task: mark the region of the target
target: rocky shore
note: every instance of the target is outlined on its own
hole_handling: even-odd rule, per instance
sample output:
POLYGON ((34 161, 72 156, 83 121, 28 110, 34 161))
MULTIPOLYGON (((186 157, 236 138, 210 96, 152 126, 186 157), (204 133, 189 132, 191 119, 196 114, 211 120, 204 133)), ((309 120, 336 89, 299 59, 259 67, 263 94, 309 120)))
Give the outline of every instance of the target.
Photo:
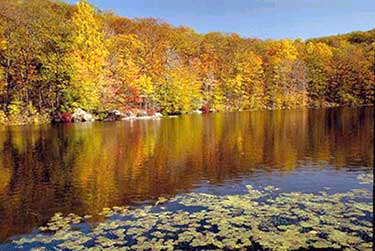
MULTIPOLYGON (((102 121, 106 122, 115 121, 148 120, 157 120, 166 117, 173 118, 183 114, 184 113, 179 112, 163 115, 162 113, 154 111, 141 109, 134 109, 123 111, 117 110, 115 109, 102 112, 90 113, 82 109, 78 108, 71 112, 60 112, 53 115, 43 114, 24 114, 17 117, 8 117, 0 113, 0 125, 6 126, 19 125, 39 124, 58 123, 68 123, 87 122, 102 121)), ((286 110, 304 108, 310 109, 323 108, 352 107, 363 107, 374 106, 372 105, 343 106, 333 103, 326 103, 321 107, 310 106, 294 107, 285 107, 279 108, 265 107, 258 109, 243 110, 247 111, 286 110)), ((185 114, 202 114, 216 112, 203 106, 200 110, 195 110, 185 114)))
POLYGON ((128 110, 124 112, 118 110, 114 110, 103 112, 96 114, 92 114, 81 109, 78 108, 72 113, 67 112, 63 113, 59 113, 54 116, 53 122, 60 123, 86 122, 101 121, 110 122, 108 121, 138 120, 159 119, 164 116, 158 112, 149 111, 138 109, 128 110))

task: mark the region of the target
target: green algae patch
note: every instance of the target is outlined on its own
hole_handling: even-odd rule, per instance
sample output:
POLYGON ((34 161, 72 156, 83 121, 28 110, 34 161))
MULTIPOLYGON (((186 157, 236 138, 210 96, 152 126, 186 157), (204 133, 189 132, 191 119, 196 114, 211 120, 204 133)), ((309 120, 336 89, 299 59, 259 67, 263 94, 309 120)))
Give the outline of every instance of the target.
MULTIPOLYGON (((192 250, 288 250, 321 249, 328 248, 340 250, 371 250, 372 230, 372 191, 365 189, 355 189, 342 193, 328 194, 325 190, 316 194, 296 192, 282 192, 276 187, 268 186, 263 189, 255 189, 250 185, 246 185, 246 194, 226 195, 222 196, 199 193, 193 193, 177 196, 171 200, 160 197, 155 205, 132 209, 121 207, 106 208, 99 214, 107 217, 106 221, 95 224, 90 224, 90 231, 84 231, 77 227, 90 217, 82 217, 72 214, 65 216, 57 214, 44 226, 40 227, 40 233, 29 237, 24 237, 13 242, 15 248, 24 248, 33 247, 37 250, 192 250)), ((361 176, 360 182, 368 179, 361 176)))

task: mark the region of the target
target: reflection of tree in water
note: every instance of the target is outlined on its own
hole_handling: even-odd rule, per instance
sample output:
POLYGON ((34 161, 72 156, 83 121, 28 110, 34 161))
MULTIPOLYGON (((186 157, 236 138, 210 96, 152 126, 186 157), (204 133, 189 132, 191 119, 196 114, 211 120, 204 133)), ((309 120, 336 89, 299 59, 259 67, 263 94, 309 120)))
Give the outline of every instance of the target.
POLYGON ((119 123, 105 123, 60 125, 37 127, 17 127, 2 131, 0 138, 0 217, 2 224, 0 231, 0 239, 21 232, 29 231, 34 226, 40 225, 57 211, 93 214, 105 207, 128 204, 138 200, 142 201, 156 198, 162 195, 171 195, 194 188, 203 179, 208 179, 213 184, 219 184, 229 179, 245 175, 262 168, 269 172, 273 170, 288 171, 300 167, 299 160, 308 159, 323 167, 328 164, 318 164, 321 160, 336 168, 352 166, 371 166, 373 162, 372 151, 373 119, 371 115, 372 110, 329 109, 327 110, 310 110, 215 114, 200 116, 183 116, 177 119, 164 119, 160 121, 139 121, 119 123))

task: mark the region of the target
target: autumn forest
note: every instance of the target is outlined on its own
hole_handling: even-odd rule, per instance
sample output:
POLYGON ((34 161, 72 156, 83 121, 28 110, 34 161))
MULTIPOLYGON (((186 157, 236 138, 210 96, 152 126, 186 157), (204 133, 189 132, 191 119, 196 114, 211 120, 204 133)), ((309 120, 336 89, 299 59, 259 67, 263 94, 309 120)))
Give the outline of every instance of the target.
POLYGON ((305 40, 264 40, 253 38, 243 38, 236 34, 211 33, 199 34, 187 27, 174 27, 158 19, 131 19, 98 9, 83 0, 76 5, 70 5, 60 1, 38 0, 0 0, 0 122, 9 123, 20 121, 25 123, 49 121, 59 112, 71 112, 77 107, 98 115, 104 111, 114 109, 124 111, 128 109, 139 108, 150 111, 158 111, 164 114, 177 114, 195 111, 230 111, 268 109, 285 109, 298 107, 359 106, 372 104, 374 97, 374 78, 375 30, 305 40))

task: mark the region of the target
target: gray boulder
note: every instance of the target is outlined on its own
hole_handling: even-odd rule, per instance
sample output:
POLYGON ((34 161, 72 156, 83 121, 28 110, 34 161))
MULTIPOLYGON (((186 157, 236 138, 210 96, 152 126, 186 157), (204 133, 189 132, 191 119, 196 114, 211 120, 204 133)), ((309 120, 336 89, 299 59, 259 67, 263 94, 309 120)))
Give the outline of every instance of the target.
POLYGON ((160 112, 156 112, 154 115, 154 117, 159 118, 163 117, 163 116, 160 112))
POLYGON ((94 119, 93 115, 79 108, 76 108, 73 113, 72 116, 72 120, 75 122, 90 122, 94 121, 94 119))

